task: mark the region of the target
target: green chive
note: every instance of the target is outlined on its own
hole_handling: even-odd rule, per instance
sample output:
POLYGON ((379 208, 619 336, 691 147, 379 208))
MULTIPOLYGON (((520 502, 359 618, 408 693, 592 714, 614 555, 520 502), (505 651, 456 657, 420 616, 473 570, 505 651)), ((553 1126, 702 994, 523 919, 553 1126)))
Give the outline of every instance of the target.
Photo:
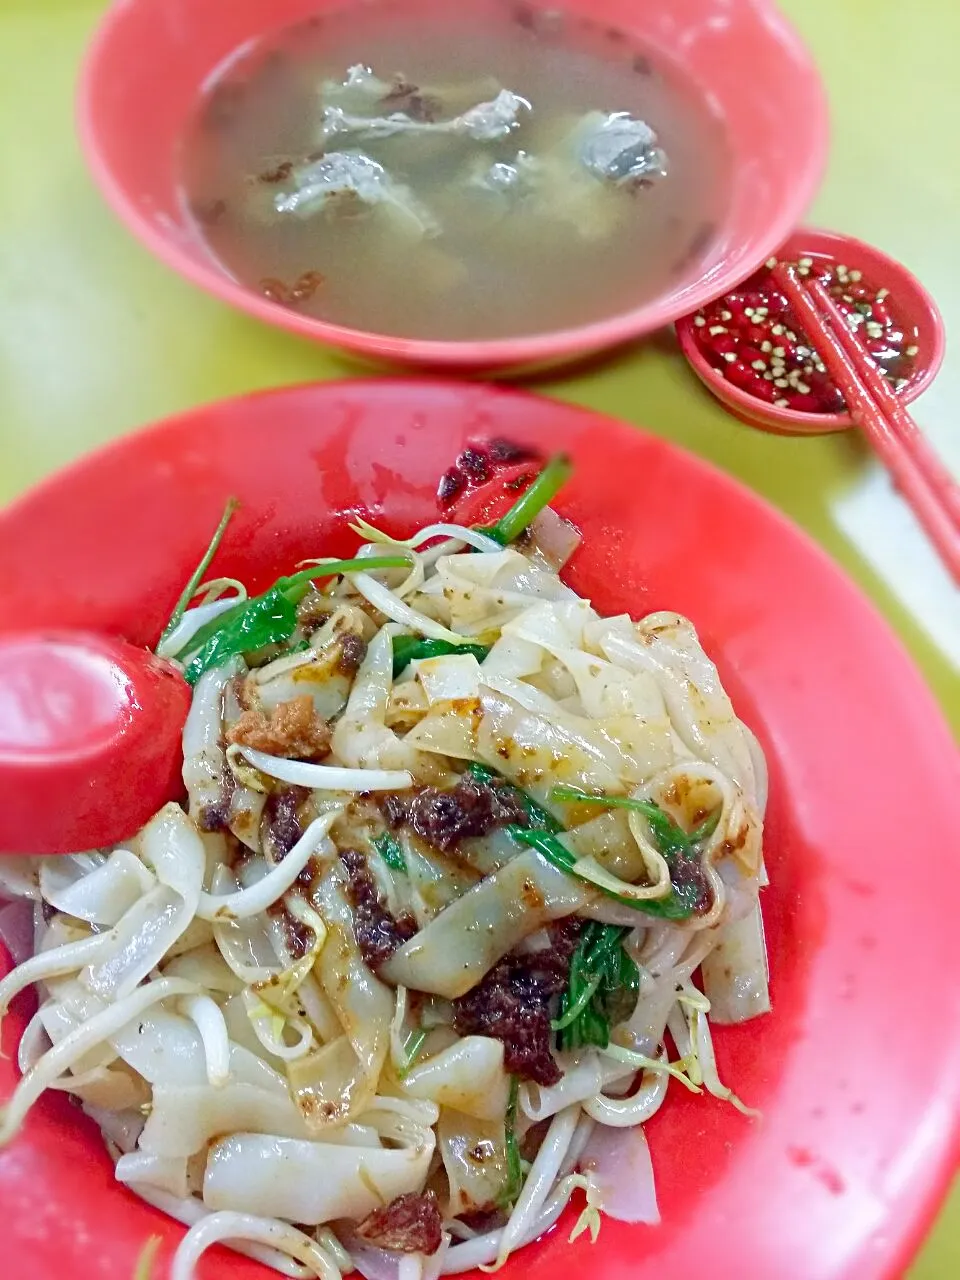
POLYGON ((196 593, 221 543, 229 523, 239 506, 238 501, 232 497, 226 503, 222 516, 210 542, 199 563, 188 581, 175 606, 172 614, 160 637, 160 643, 170 635, 179 624, 190 602, 196 593))
POLYGON ((565 455, 557 455, 549 461, 536 478, 506 513, 491 527, 483 531, 502 545, 509 545, 532 523, 537 516, 551 501, 571 476, 573 469, 571 462, 565 455))
POLYGON ((281 590, 285 596, 294 603, 298 603, 309 590, 314 580, 318 578, 337 576, 353 572, 411 567, 409 557, 385 555, 334 560, 324 564, 311 565, 285 578, 281 578, 275 586, 281 590))
POLYGON ((674 853, 691 853, 695 845, 710 836, 717 827, 721 814, 719 807, 691 833, 684 832, 655 801, 590 793, 571 786, 559 785, 551 790, 551 799, 557 802, 596 804, 611 808, 619 808, 641 812, 647 819, 662 854, 667 857, 674 853))
POLYGON ((689 838, 691 844, 696 845, 707 839, 717 829, 721 815, 722 807, 719 807, 690 833, 689 838))
POLYGON ((308 591, 314 579, 361 570, 406 567, 409 562, 405 557, 370 557, 368 558, 333 561, 327 564, 312 566, 288 577, 280 578, 266 593, 241 602, 200 629, 180 652, 181 658, 185 651, 194 655, 184 670, 185 679, 192 685, 207 671, 222 665, 232 657, 256 651, 270 645, 284 643, 293 633, 297 626, 296 605, 308 591))
POLYGON ((522 844, 535 849, 553 865, 594 888, 606 896, 632 908, 640 913, 667 920, 681 920, 689 918, 694 912, 694 906, 686 897, 682 897, 674 890, 665 898, 638 900, 617 893, 599 885, 574 870, 575 856, 552 833, 511 826, 506 829, 522 844))
POLYGON ((523 1183, 523 1171, 516 1131, 516 1120, 518 1108, 519 1079, 515 1074, 511 1079, 510 1092, 504 1121, 505 1145, 507 1175, 498 1199, 499 1206, 504 1209, 512 1208, 520 1193, 523 1183))

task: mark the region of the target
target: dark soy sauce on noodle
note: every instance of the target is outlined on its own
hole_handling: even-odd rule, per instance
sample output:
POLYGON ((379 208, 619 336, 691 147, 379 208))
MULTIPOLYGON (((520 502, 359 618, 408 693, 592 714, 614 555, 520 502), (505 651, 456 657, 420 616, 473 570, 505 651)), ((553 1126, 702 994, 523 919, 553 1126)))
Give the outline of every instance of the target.
MULTIPOLYGON (((629 310, 697 271, 724 210, 726 155, 723 128, 691 86, 620 32, 498 0, 402 0, 401 4, 356 3, 290 29, 232 59, 197 109, 183 140, 183 196, 210 251, 235 278, 299 312, 351 327, 398 336, 437 339, 491 339, 577 326, 629 310), (447 119, 505 87, 531 102, 514 133, 493 142, 425 134, 322 139, 322 82, 340 82, 359 63, 389 83, 399 76, 428 96, 433 87, 450 94, 437 118, 447 119), (477 175, 495 163, 514 164, 519 150, 536 159, 558 155, 580 120, 597 112, 629 112, 652 126, 670 163, 667 177, 633 191, 562 175, 516 200, 475 185, 477 175), (357 151, 380 163, 434 220, 430 235, 358 202, 341 202, 310 217, 277 216, 272 203, 296 166, 326 150, 357 151)), ((410 96, 375 111, 432 114, 410 96)))

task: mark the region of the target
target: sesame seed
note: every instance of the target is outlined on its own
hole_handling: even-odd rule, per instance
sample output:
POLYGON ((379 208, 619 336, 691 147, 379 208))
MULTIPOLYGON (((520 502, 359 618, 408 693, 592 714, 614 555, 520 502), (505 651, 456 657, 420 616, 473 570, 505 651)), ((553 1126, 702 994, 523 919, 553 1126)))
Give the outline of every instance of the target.
POLYGON ((775 346, 772 353, 775 357, 785 358, 785 346, 775 346))
POLYGON ((862 279, 862 272, 858 270, 853 270, 849 273, 851 281, 855 283, 859 283, 862 279))
POLYGON ((848 268, 844 265, 838 265, 836 269, 838 276, 844 276, 848 274, 848 268))
POLYGON ((789 407, 789 401, 785 398, 779 398, 774 401, 776 407, 780 407, 782 408, 789 407))
POLYGON ((704 317, 700 315, 694 316, 694 322, 695 326, 699 327, 703 327, 706 325, 706 321, 704 317))
POLYGON ((799 267, 811 268, 813 265, 813 259, 809 257, 803 257, 799 259, 799 267))
POLYGON ((772 351, 772 343, 768 340, 764 340, 761 344, 761 352, 768 353, 772 351))
POLYGON ((822 373, 826 373, 826 367, 824 363, 818 362, 816 366, 817 372, 822 373))
POLYGON ((776 257, 770 257, 765 264, 766 268, 772 270, 776 266, 778 261, 776 257))
POLYGON ((744 315, 748 318, 752 319, 755 313, 753 308, 747 307, 744 311, 744 315))
POLYGON ((778 324, 773 326, 771 332, 776 336, 781 336, 785 331, 785 326, 778 324))
POLYGON ((767 306, 762 306, 755 309, 754 314, 758 317, 765 317, 769 315, 769 310, 767 306))
POLYGON ((731 363, 735 362, 737 358, 735 352, 727 352, 723 354, 723 358, 726 362, 731 363))
POLYGON ((767 381, 773 381, 774 377, 773 373, 768 371, 763 374, 763 378, 767 381))
POLYGON ((889 295, 889 290, 885 288, 881 288, 877 293, 876 298, 877 301, 884 301, 889 295))
POLYGON ((757 360, 753 361, 751 367, 758 372, 764 371, 767 367, 766 362, 758 358, 757 360))
POLYGON ((801 382, 797 382, 797 389, 801 394, 805 395, 810 394, 810 388, 808 384, 801 382))
POLYGON ((792 331, 788 330, 786 336, 790 341, 795 343, 797 340, 797 335, 792 331))
POLYGON ((722 325, 715 325, 710 327, 709 332, 710 336, 717 336, 726 333, 727 329, 722 325))
POLYGON ((811 268, 804 266, 800 266, 798 269, 798 274, 802 277, 808 277, 811 273, 811 268))
POLYGON ((906 356, 910 357, 914 357, 919 354, 919 347, 916 345, 909 345, 905 350, 906 356))
POLYGON ((778 378, 774 380, 774 385, 779 388, 787 388, 789 384, 788 380, 784 378, 778 378))
POLYGON ((842 294, 842 300, 846 303, 852 305, 854 301, 852 295, 848 294, 842 294))
POLYGON ((726 322, 730 321, 733 317, 731 311, 727 310, 723 310, 720 314, 720 319, 726 322))
POLYGON ((803 367, 804 374, 809 376, 813 371, 813 364, 805 364, 803 367))

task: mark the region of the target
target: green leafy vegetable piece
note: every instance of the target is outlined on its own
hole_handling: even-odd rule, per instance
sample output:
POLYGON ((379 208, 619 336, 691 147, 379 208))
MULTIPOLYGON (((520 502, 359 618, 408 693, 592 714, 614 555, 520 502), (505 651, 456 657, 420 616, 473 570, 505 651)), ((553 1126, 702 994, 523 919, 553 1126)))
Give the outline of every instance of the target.
POLYGON ((594 804, 610 808, 621 808, 641 812, 647 819, 659 848, 665 859, 673 852, 691 853, 696 845, 710 836, 717 827, 721 813, 720 807, 690 833, 683 831, 656 802, 620 796, 590 793, 574 787, 560 785, 552 788, 551 799, 558 802, 570 802, 594 804))
POLYGON ((187 583, 176 604, 172 614, 160 638, 160 643, 171 634, 179 624, 191 600, 196 593, 221 543, 231 518, 240 505, 232 496, 227 502, 218 525, 209 544, 200 561, 187 583))
POLYGON ((563 831, 563 826, 555 817, 539 804, 525 791, 510 783, 494 770, 476 762, 470 762, 467 767, 467 772, 477 780, 483 783, 495 783, 514 796, 526 812, 530 830, 554 833, 563 831))
POLYGON ((686 894, 682 897, 674 890, 664 898, 638 900, 615 892, 595 883, 587 877, 573 870, 577 857, 552 833, 513 826, 506 829, 521 843, 536 850, 557 868, 590 885, 608 897, 632 908, 641 913, 667 920, 681 920, 689 918, 693 913, 695 904, 686 894))
POLYGON ((506 513, 494 525, 482 530, 503 546, 509 545, 532 523, 537 516, 551 501, 571 476, 573 469, 571 462, 565 455, 557 455, 550 460, 536 478, 506 513))
POLYGON ((498 1199, 498 1206, 508 1211, 512 1208, 520 1194, 523 1184, 523 1169, 516 1130, 516 1121, 518 1108, 519 1078, 514 1075, 511 1079, 509 1098, 506 1111, 504 1128, 507 1175, 498 1199))
POLYGON ((609 1044, 610 1030, 628 1017, 634 1008, 639 991, 639 970, 621 944, 629 929, 590 921, 585 927, 572 958, 568 984, 561 1001, 560 1016, 552 1025, 559 1032, 558 1043, 561 1049, 576 1049, 588 1043, 604 1049, 609 1044))
POLYGON ((372 841, 373 846, 390 869, 402 873, 407 873, 407 868, 401 846, 394 836, 389 833, 384 832, 372 841))
POLYGON ((701 887, 692 877, 678 874, 683 868, 683 861, 696 862, 699 851, 699 845, 711 835, 717 827, 721 814, 719 807, 690 833, 685 832, 656 802, 627 797, 591 794, 570 786, 556 786, 551 793, 551 799, 560 802, 590 803, 641 812, 647 819, 654 842, 667 863, 674 881, 673 896, 690 915, 695 910, 700 897, 701 887))
POLYGON ((310 567, 290 576, 281 578, 266 593, 241 602, 200 629, 188 643, 189 652, 194 655, 183 671, 186 680, 192 685, 207 671, 221 665, 232 657, 255 651, 271 644, 280 644, 292 635, 297 625, 296 606, 316 579, 355 571, 404 567, 408 565, 407 558, 386 556, 336 561, 310 567))
POLYGON ((475 656, 480 663, 490 652, 490 646, 468 643, 459 645, 445 640, 426 638, 410 635, 393 636, 393 678, 397 679, 412 660, 459 654, 469 654, 475 656))
POLYGON ((208 670, 218 667, 234 656, 258 650, 268 645, 282 643, 294 632, 297 622, 295 605, 275 588, 264 595, 249 601, 235 615, 232 611, 224 616, 230 620, 210 637, 184 670, 184 676, 191 686, 208 670))

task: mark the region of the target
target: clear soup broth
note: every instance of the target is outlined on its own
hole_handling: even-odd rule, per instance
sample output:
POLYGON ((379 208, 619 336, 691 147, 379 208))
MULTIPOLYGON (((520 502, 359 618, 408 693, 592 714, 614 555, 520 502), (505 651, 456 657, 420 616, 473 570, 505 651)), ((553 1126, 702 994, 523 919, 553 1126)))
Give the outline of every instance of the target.
POLYGON ((182 175, 185 202, 210 251, 235 278, 285 306, 340 325, 397 336, 447 340, 492 339, 574 327, 634 308, 696 273, 724 211, 726 159, 723 128, 696 89, 621 32, 498 0, 402 0, 352 4, 277 34, 229 61, 200 104, 183 140, 182 175), (625 117, 652 127, 655 145, 616 151, 611 135, 625 117))

